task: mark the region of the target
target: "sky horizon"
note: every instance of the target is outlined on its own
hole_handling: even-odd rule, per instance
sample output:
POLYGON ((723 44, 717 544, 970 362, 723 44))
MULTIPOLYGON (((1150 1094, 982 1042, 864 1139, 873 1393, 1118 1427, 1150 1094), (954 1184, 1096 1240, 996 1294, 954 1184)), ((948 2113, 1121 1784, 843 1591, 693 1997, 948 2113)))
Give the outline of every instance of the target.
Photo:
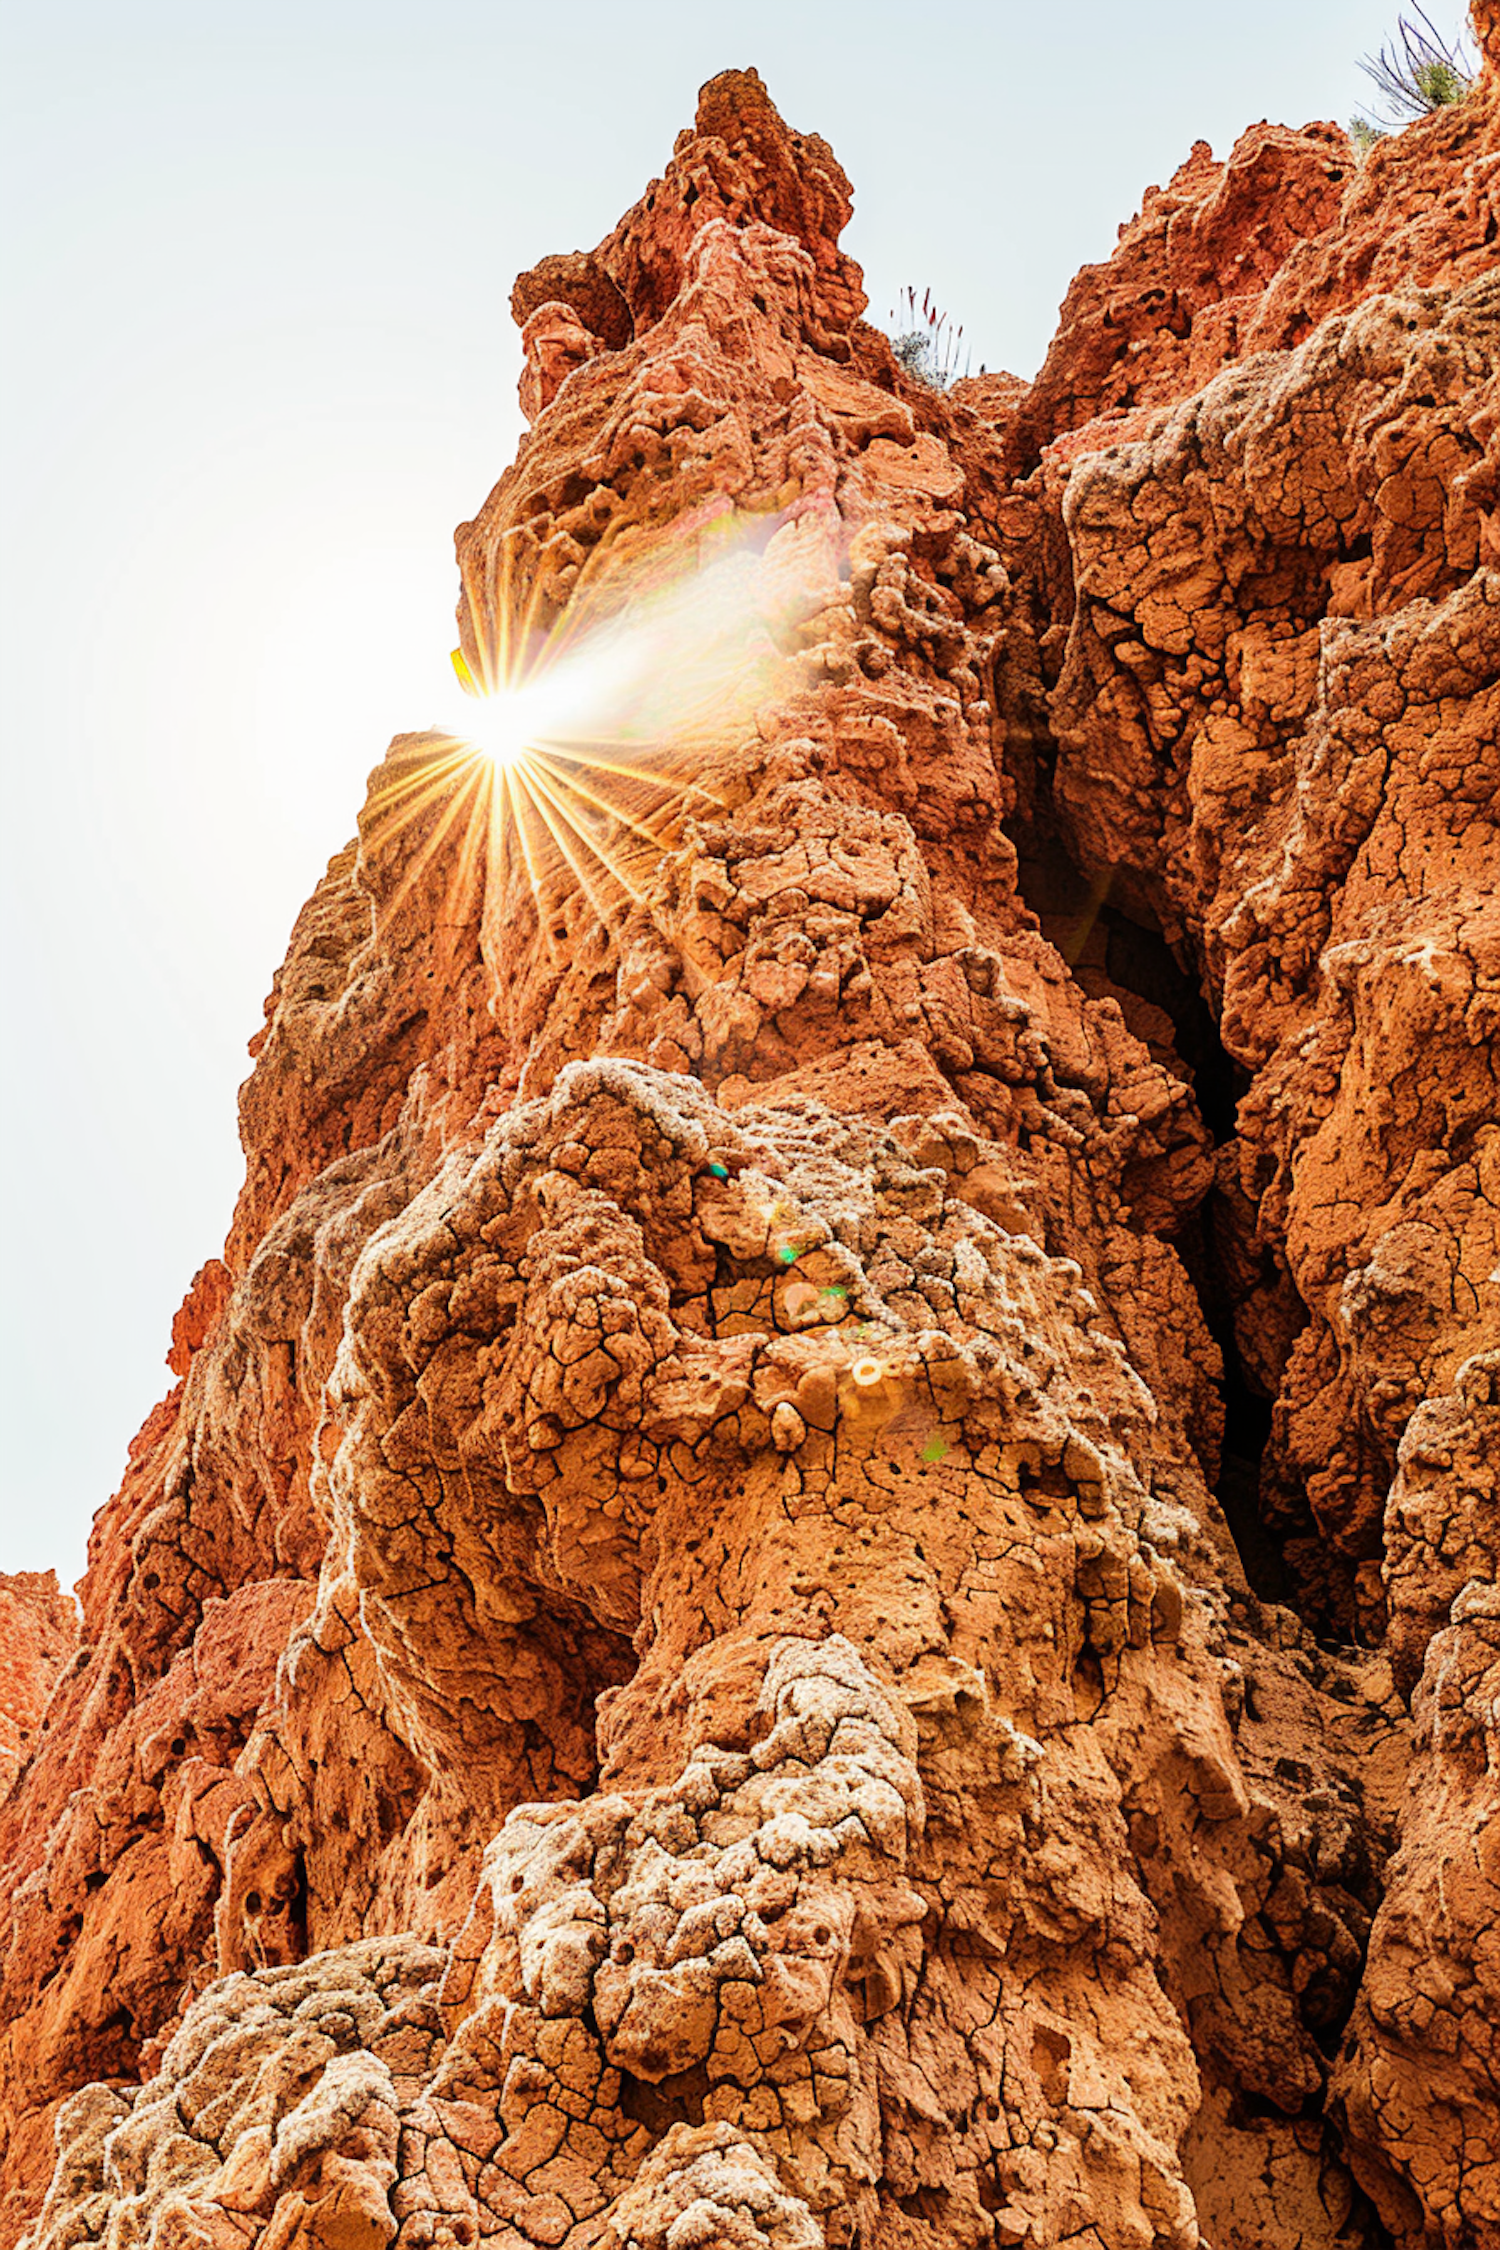
POLYGON ((80 1575, 91 1517, 117 1487, 132 1436, 171 1382, 164 1363, 172 1318, 200 1264, 220 1251, 242 1172, 234 1098, 290 924, 353 820, 390 736, 425 725, 446 696, 456 582, 451 529, 474 514, 515 450, 520 345, 507 308, 512 278, 547 252, 592 247, 661 170, 709 75, 754 64, 789 123, 830 140, 856 191, 845 247, 863 267, 877 326, 909 283, 964 323, 974 362, 1034 374, 1069 282, 1203 138, 1221 155, 1255 121, 1346 120, 1370 91, 1356 65, 1394 31, 1396 8, 1346 0, 1206 22, 1196 0, 1143 0, 1133 12, 1063 0, 1042 19, 1008 0, 947 8, 917 37, 910 11, 879 0, 764 0, 750 24, 718 0, 660 10, 644 43, 639 19, 592 0, 553 16, 470 0, 268 0, 251 12, 144 0, 125 16, 98 0, 58 0, 47 11, 4 15, 7 211, 1 281, 12 343, 3 374, 0 726, 7 788, 5 1160, 9 1189, 0 1570, 56 1568, 65 1586, 80 1575))

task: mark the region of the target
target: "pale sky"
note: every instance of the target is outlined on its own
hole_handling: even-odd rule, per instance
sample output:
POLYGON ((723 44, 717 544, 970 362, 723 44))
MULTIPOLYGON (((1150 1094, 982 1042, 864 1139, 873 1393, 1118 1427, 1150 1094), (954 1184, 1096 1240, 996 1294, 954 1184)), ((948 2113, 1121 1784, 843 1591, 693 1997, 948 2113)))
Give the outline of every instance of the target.
POLYGON ((198 1264, 220 1250, 241 1174, 234 1096, 296 910, 353 826, 366 778, 393 733, 428 724, 450 686, 455 524, 473 514, 514 451, 519 353, 506 302, 514 275, 546 252, 593 246, 661 168, 706 76, 753 63, 791 124, 826 135, 856 185, 847 248, 863 263, 876 322, 909 281, 964 321, 978 363, 1034 373, 1069 281, 1202 137, 1221 155, 1249 122, 1347 116, 1367 90, 1355 63, 1393 29, 1397 0, 1064 0, 895 5, 886 0, 654 0, 528 0, 34 0, 4 10, 3 545, 0 741, 4 759, 4 1426, 0 1460, 0 1567, 81 1571, 89 1520, 118 1483, 130 1437, 165 1389, 170 1321, 198 1264))

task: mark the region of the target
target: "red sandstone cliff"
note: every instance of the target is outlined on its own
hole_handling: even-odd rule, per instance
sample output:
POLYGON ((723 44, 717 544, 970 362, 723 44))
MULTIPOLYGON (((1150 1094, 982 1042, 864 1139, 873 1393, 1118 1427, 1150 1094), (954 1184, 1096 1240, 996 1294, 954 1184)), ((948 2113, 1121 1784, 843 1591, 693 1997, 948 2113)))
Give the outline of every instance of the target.
POLYGON ((6 1796, 29 1756, 60 1671, 76 1647, 78 1630, 75 1606, 60 1592, 54 1572, 0 1573, 0 1801, 6 1796))
POLYGON ((459 543, 465 656, 479 674, 518 613, 545 630, 651 561, 735 550, 774 660, 694 768, 719 801, 670 803, 617 902, 452 817, 464 779, 429 737, 399 741, 292 937, 241 1103, 248 1177, 223 1259, 200 1273, 173 1333, 175 1375, 92 1539, 82 1634, 0 1815, 6 1923, 0 2080, 10 2238, 66 2246, 776 2245, 1372 2246, 1500 2241, 1497 1468, 1500 1457, 1497 833, 1500 637, 1497 27, 1478 91, 1355 162, 1335 128, 1252 129, 1223 166, 1201 148, 1074 288, 1037 384, 983 378, 942 397, 901 374, 838 244, 850 191, 827 144, 786 128, 752 72, 715 79, 662 177, 595 252, 551 258, 516 284, 531 435, 459 543))

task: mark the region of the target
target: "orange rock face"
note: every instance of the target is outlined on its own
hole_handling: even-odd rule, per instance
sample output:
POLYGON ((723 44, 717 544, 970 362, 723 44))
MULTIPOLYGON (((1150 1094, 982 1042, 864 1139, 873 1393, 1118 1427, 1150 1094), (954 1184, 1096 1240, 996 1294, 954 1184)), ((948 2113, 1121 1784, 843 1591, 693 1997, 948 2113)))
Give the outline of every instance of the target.
POLYGON ((77 1644, 77 1617, 73 1606, 59 1589, 54 1572, 0 1573, 0 1801, 8 1793, 21 1767, 25 1764, 58 1677, 77 1644))
POLYGON ((515 285, 530 436, 458 544, 464 659, 543 697, 570 676, 654 716, 653 754, 632 764, 603 720, 549 763, 496 768, 434 736, 398 740, 292 938, 242 1101, 248 1179, 223 1258, 200 1272, 172 1333, 175 1376, 95 1530, 76 1654, 45 1591, 20 1586, 18 1780, 0 1811, 7 1908, 0 2080, 10 2235, 37 2250, 422 2246, 925 2250, 1089 2242, 1102 2250, 1410 2250, 1500 2241, 1497 1466, 1500 1456, 1500 992, 1498 95, 1492 63, 1471 97, 1355 162, 1337 129, 1253 130, 1221 167, 1202 148, 1073 290, 1042 376, 928 390, 901 371, 838 244, 850 190, 827 144, 786 128, 753 72, 713 80, 663 176, 595 252, 552 256, 515 285))

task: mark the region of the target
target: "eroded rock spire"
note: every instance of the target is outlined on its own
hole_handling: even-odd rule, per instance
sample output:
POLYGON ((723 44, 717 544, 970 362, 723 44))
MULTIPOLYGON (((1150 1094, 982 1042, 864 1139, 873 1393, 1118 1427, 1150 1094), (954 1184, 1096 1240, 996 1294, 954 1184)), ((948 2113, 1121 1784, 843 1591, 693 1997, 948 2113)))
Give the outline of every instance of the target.
POLYGON ((11 2216, 34 2250, 506 2245, 901 2250, 1086 2242, 1117 2250, 1456 2243, 1500 2228, 1493 2066, 1494 1547, 1494 860, 1495 492, 1494 80, 1357 167, 1335 128, 1248 136, 1224 166, 1201 150, 1076 288, 1039 384, 985 377, 940 395, 902 373, 839 244, 850 188, 825 142, 789 131, 751 71, 712 80, 664 175, 595 251, 550 257, 515 285, 530 435, 458 545, 464 666, 482 686, 552 680, 719 570, 755 661, 662 702, 669 638, 611 737, 624 671, 595 664, 593 716, 520 796, 435 737, 399 740, 293 936, 242 1102, 248 1177, 224 1258, 200 1274, 173 1334, 178 1387, 148 1425, 92 1543, 83 1644, 0 1822, 13 1904, 4 1989, 11 2216), (1244 1431, 1277 1400, 1260 1506, 1244 1431), (641 709, 664 761, 640 778, 641 709), (1403 226, 1420 290, 1391 268, 1403 226))

